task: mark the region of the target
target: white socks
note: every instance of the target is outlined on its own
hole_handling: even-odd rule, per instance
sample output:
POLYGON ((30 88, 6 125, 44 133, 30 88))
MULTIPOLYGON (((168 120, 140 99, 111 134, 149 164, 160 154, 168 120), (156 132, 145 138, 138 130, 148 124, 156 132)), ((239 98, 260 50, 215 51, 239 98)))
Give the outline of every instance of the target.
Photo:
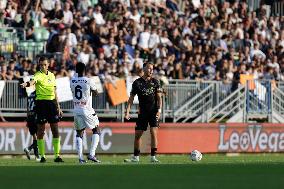
POLYGON ((76 136, 76 145, 79 158, 79 159, 83 160, 84 159, 83 156, 83 144, 82 146, 83 141, 81 137, 76 136))
MULTIPOLYGON (((92 137, 91 145, 90 150, 90 156, 95 156, 95 154, 99 141, 99 135, 97 134, 93 134, 92 137)), ((81 137, 76 137, 76 145, 79 158, 79 159, 83 160, 84 159, 83 154, 83 144, 82 146, 83 141, 81 137)))
POLYGON ((91 145, 90 152, 90 156, 93 156, 91 157, 95 156, 95 153, 99 142, 100 136, 97 134, 93 134, 92 137, 91 145))

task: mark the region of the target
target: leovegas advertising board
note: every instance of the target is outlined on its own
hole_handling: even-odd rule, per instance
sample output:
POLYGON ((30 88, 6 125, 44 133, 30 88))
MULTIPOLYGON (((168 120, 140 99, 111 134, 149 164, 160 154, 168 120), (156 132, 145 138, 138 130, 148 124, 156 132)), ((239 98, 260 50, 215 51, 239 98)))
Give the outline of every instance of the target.
MULTIPOLYGON (((231 152, 284 152, 284 124, 242 124, 238 123, 226 124, 185 124, 165 123, 159 128, 158 137, 158 153, 188 153, 195 148, 204 153, 231 152)), ((101 133, 100 142, 98 148, 98 153, 133 153, 133 144, 135 123, 118 123, 101 123, 101 133)), ((0 154, 23 154, 23 148, 29 145, 32 139, 25 126, 25 122, 10 122, 8 123, 0 123, 0 154)), ((63 153, 76 153, 76 132, 74 131, 72 122, 60 122, 61 148, 63 153)), ((150 150, 150 136, 148 130, 143 137, 142 153, 148 153, 150 150)), ((46 149, 47 153, 52 153, 52 135, 48 126, 45 137, 46 141, 46 149)), ((92 133, 89 131, 85 134, 83 144, 84 152, 87 153, 90 145, 90 137, 92 133)))
POLYGON ((193 149, 197 149, 202 152, 208 153, 225 152, 284 152, 284 124, 271 124, 267 123, 263 124, 244 124, 240 123, 220 124, 209 124, 164 124, 159 131, 159 144, 158 148, 160 153, 187 153, 193 149))

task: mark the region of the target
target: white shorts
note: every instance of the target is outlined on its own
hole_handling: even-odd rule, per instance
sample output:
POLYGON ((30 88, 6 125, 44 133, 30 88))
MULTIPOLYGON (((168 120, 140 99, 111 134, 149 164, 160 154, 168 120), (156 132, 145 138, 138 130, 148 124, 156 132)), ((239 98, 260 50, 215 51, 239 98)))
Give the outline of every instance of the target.
POLYGON ((81 130, 87 128, 92 129, 97 127, 98 125, 99 127, 99 122, 98 118, 96 114, 92 115, 75 115, 74 118, 74 125, 76 130, 81 130))

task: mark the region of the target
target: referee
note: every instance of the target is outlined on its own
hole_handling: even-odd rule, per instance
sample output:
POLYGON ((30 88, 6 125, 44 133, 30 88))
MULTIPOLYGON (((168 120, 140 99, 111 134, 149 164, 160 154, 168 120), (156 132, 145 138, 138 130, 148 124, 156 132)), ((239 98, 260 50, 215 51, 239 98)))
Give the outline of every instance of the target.
POLYGON ((39 64, 40 70, 36 72, 34 76, 31 81, 27 82, 21 84, 22 89, 23 88, 35 85, 36 91, 36 102, 35 100, 36 105, 37 125, 38 129, 37 131, 38 143, 38 147, 41 158, 40 162, 42 163, 46 162, 45 151, 45 143, 44 139, 45 130, 45 126, 48 121, 50 125, 53 136, 52 142, 54 150, 55 157, 54 162, 64 162, 60 156, 60 141, 58 129, 58 125, 59 119, 62 115, 62 112, 59 105, 56 94, 56 82, 54 74, 49 71, 48 70, 49 63, 47 59, 42 56, 39 60, 39 64))

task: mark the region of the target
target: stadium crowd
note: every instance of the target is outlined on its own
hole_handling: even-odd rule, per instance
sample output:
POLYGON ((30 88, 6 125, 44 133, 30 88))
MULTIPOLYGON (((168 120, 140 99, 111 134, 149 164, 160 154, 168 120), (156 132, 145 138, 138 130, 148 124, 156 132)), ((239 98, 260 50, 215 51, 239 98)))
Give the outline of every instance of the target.
MULTIPOLYGON (((210 80, 220 80, 228 83, 232 82, 235 73, 253 74, 255 79, 267 79, 284 80, 284 16, 271 16, 268 5, 263 4, 255 11, 250 10, 246 1, 240 0, 193 0, 189 1, 175 0, 69 0, 62 1, 57 0, 0 0, 0 27, 21 27, 25 29, 27 39, 35 40, 35 27, 46 27, 50 32, 46 47, 48 53, 61 55, 50 57, 50 70, 54 72, 56 77, 71 76, 74 72, 74 66, 79 60, 87 65, 87 75, 98 75, 103 79, 114 76, 122 78, 131 75, 141 75, 143 62, 150 61, 155 63, 155 74, 175 79, 210 80)), ((30 60, 14 52, 10 61, 0 56, 1 68, 0 80, 8 80, 19 79, 24 75, 33 75, 36 70, 36 60, 30 60)))

